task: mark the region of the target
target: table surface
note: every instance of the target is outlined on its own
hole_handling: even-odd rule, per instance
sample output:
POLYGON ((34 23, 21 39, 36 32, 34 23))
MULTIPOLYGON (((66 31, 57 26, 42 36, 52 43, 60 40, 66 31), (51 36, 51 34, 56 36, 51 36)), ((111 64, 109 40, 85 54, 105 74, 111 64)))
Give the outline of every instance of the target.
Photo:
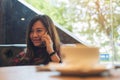
POLYGON ((102 76, 83 76, 85 77, 81 76, 61 76, 59 72, 47 71, 37 71, 36 66, 13 66, 11 67, 0 67, 0 80, 120 80, 120 69, 115 69, 110 71, 110 75, 102 76))

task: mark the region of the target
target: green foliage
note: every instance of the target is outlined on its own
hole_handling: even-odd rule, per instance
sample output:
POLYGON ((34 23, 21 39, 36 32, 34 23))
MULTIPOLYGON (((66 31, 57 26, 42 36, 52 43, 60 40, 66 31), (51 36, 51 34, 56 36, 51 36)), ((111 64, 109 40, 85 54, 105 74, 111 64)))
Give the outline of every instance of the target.
POLYGON ((61 6, 64 5, 64 4, 61 5, 60 8, 51 4, 50 3, 49 1, 41 0, 24 0, 27 2, 39 10, 39 11, 48 15, 55 21, 59 23, 59 24, 63 26, 64 25, 67 23, 66 21, 62 15, 63 14, 65 10, 64 6, 61 6))

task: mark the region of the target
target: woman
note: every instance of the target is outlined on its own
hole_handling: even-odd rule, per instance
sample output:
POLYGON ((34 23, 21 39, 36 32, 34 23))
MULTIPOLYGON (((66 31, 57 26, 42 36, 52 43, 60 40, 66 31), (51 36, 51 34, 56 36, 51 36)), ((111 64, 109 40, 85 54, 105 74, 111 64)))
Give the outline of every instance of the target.
POLYGON ((35 65, 44 64, 48 64, 50 61, 59 63, 61 62, 60 47, 60 43, 58 35, 54 24, 50 17, 46 15, 39 15, 35 16, 30 22, 27 30, 27 49, 26 53, 21 52, 19 55, 12 60, 13 65, 35 65))

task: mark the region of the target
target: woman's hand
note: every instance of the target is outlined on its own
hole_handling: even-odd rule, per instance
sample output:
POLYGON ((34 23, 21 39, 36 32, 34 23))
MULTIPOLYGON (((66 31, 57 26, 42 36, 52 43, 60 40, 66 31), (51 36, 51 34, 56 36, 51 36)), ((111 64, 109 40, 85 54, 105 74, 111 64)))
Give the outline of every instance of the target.
POLYGON ((50 36, 48 35, 50 34, 45 33, 42 37, 42 41, 45 41, 46 48, 48 53, 49 53, 49 55, 54 52, 55 52, 55 54, 51 56, 50 56, 52 61, 54 62, 58 62, 59 64, 60 60, 60 59, 56 52, 54 51, 53 47, 53 43, 50 36))
POLYGON ((42 37, 42 41, 44 41, 46 46, 47 51, 49 54, 53 52, 54 52, 53 45, 53 43, 50 36, 49 35, 48 33, 47 35, 47 31, 42 37))

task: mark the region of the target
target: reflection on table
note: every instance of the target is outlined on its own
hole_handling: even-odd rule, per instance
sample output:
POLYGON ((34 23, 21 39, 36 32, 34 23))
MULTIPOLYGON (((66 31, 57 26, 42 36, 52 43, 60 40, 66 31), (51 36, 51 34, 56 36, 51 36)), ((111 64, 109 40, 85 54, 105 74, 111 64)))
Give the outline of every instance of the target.
POLYGON ((85 77, 79 76, 62 76, 59 72, 53 71, 37 71, 36 68, 38 66, 14 66, 10 67, 0 67, 0 80, 120 80, 120 70, 118 69, 114 70, 116 69, 110 71, 110 73, 109 71, 110 75, 98 76, 83 76, 85 77))

